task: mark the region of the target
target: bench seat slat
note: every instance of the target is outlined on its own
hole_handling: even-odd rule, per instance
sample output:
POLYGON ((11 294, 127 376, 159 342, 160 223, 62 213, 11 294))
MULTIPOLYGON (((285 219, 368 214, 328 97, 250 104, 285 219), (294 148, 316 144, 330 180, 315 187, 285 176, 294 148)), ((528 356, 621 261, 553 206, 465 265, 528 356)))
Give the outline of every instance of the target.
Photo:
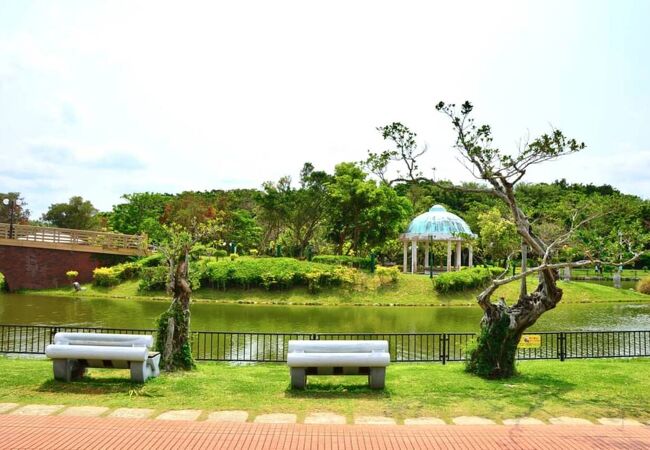
POLYGON ((388 342, 384 340, 294 340, 290 340, 289 345, 288 352, 321 353, 358 353, 381 352, 388 352, 388 342))
POLYGON ((148 351, 147 347, 117 347, 93 346, 81 345, 83 346, 50 344, 46 348, 46 356, 51 359, 75 359, 98 360, 131 361, 144 362, 148 357, 148 351))
POLYGON ((382 367, 387 367, 390 363, 390 354, 386 352, 360 353, 303 353, 298 352, 294 353, 288 353, 287 360, 288 367, 382 367))

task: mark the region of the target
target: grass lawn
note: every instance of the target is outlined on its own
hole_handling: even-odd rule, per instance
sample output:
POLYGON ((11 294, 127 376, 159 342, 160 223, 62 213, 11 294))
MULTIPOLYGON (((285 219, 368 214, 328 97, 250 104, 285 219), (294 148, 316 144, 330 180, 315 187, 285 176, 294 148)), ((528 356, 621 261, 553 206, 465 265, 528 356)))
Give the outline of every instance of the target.
MULTIPOLYGON (((215 301, 236 303, 285 304, 318 305, 374 305, 451 306, 474 305, 477 291, 470 291, 440 295, 433 290, 430 279, 424 275, 400 275, 399 281, 395 286, 374 287, 369 282, 365 288, 353 289, 329 288, 312 295, 306 288, 296 288, 288 290, 236 289, 223 290, 206 288, 201 288, 194 292, 193 301, 215 301)), ((564 291, 563 303, 605 302, 650 302, 650 296, 633 291, 590 283, 560 281, 559 285, 564 291)), ((25 292, 31 294, 64 296, 77 295, 88 297, 141 298, 157 298, 169 300, 164 292, 146 292, 138 291, 138 281, 128 281, 111 288, 94 287, 91 283, 85 286, 86 290, 76 295, 70 287, 25 292)), ((517 298, 519 283, 512 283, 499 288, 496 294, 510 300, 517 298)), ((536 279, 532 276, 528 282, 529 289, 536 286, 536 279)))
POLYGON ((82 381, 67 383, 53 381, 51 361, 0 357, 0 402, 153 408, 159 411, 173 409, 201 409, 209 411, 229 409, 243 409, 255 414, 273 412, 289 412, 298 414, 300 419, 310 412, 327 411, 346 415, 349 421, 354 415, 386 415, 399 419, 422 416, 436 416, 449 421, 453 416, 478 415, 498 420, 529 415, 541 419, 563 415, 595 419, 601 417, 628 417, 649 421, 650 415, 650 359, 617 360, 529 361, 519 363, 520 375, 505 381, 486 381, 464 373, 462 364, 393 364, 387 370, 387 390, 376 392, 365 387, 365 377, 310 377, 308 387, 304 392, 290 390, 288 368, 283 364, 233 365, 222 363, 199 363, 196 371, 183 374, 164 374, 142 386, 131 384, 126 370, 89 369, 88 376, 82 381))

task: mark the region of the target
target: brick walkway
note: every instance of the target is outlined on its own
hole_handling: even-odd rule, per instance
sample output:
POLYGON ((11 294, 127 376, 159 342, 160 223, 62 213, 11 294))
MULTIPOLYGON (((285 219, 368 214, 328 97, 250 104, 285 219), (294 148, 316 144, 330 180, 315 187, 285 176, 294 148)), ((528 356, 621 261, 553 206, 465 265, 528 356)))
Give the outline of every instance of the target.
POLYGON ((53 416, 35 417, 0 415, 0 449, 133 449, 137 448, 158 449, 190 449, 207 448, 230 449, 305 449, 376 449, 380 450, 401 449, 547 449, 650 449, 650 427, 576 426, 549 425, 516 427, 499 425, 493 426, 401 426, 325 425, 191 422, 53 416))

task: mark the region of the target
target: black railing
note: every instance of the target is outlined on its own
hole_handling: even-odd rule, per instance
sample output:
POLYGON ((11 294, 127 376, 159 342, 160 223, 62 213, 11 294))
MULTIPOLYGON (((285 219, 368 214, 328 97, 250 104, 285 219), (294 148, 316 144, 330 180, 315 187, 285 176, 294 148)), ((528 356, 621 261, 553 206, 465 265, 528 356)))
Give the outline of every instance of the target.
MULTIPOLYGON (((193 355, 198 360, 245 362, 286 362, 289 339, 319 340, 388 340, 392 362, 449 362, 465 360, 465 352, 477 335, 473 333, 282 333, 194 331, 191 335, 193 355)), ((517 359, 524 360, 557 359, 561 361, 579 358, 621 358, 650 356, 650 330, 636 331, 593 331, 529 333, 523 336, 539 336, 534 347, 517 349, 517 359)), ((138 334, 156 334, 154 329, 97 328, 93 327, 19 325, 0 325, 0 353, 11 354, 44 354, 46 346, 51 343, 55 334, 60 331, 80 332, 138 334)))

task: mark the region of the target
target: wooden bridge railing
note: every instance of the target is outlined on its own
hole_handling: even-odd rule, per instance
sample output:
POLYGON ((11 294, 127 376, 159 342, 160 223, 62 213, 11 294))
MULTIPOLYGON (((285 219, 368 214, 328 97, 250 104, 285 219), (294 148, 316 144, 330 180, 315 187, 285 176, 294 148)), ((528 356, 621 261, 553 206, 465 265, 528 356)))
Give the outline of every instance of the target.
POLYGON ((10 236, 10 224, 0 223, 0 240, 12 239, 18 241, 20 245, 29 246, 30 242, 39 243, 44 245, 50 244, 54 247, 61 245, 87 247, 106 249, 124 250, 130 253, 145 253, 148 246, 146 236, 121 234, 115 233, 45 227, 28 225, 14 225, 12 236, 10 236))

